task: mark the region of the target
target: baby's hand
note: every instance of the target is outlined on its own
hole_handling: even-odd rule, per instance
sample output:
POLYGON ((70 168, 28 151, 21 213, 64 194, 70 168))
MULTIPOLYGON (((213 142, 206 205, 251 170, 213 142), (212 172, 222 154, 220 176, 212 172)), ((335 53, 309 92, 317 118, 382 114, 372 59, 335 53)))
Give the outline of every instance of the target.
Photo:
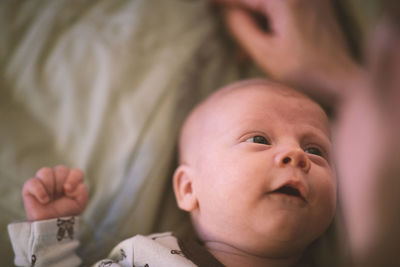
POLYGON ((32 178, 25 182, 22 193, 26 214, 29 221, 41 220, 69 216, 75 216, 81 214, 87 205, 88 199, 88 192, 83 180, 83 172, 80 170, 75 168, 70 170, 66 167, 61 165, 52 169, 47 167, 41 168, 36 174, 35 178, 32 178))

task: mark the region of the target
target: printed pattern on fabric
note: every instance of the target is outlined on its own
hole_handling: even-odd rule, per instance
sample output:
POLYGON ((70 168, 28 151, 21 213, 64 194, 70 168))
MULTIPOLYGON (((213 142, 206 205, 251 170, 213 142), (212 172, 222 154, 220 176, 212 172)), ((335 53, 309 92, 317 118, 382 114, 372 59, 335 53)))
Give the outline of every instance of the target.
POLYGON ((74 237, 74 225, 75 221, 73 216, 72 218, 64 220, 59 218, 57 220, 57 228, 58 226, 57 239, 58 241, 62 241, 64 239, 66 232, 71 241, 74 237))
POLYGON ((37 259, 35 254, 34 253, 31 257, 31 267, 34 267, 36 263, 36 261, 37 259))

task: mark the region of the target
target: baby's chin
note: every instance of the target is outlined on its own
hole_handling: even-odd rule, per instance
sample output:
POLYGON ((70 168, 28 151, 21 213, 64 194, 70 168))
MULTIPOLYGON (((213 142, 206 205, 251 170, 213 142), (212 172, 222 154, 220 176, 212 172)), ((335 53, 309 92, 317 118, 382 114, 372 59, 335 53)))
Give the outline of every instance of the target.
POLYGON ((301 208, 278 204, 276 205, 270 205, 271 208, 264 212, 264 209, 257 213, 253 220, 248 219, 249 231, 248 236, 258 236, 263 240, 267 239, 276 244, 283 244, 283 246, 292 246, 296 248, 301 249, 308 246, 325 233, 333 221, 333 212, 325 213, 318 213, 313 209, 311 209, 307 206, 301 208))
POLYGON ((253 219, 249 216, 246 220, 236 223, 234 221, 228 222, 214 221, 211 223, 200 223, 194 219, 193 223, 199 238, 205 245, 213 248, 220 247, 236 249, 239 254, 239 252, 260 257, 279 257, 300 255, 320 236, 325 232, 329 225, 318 224, 311 228, 309 218, 306 214, 300 213, 294 216, 293 211, 289 212, 284 209, 280 209, 276 211, 269 210, 269 215, 256 213, 253 219))

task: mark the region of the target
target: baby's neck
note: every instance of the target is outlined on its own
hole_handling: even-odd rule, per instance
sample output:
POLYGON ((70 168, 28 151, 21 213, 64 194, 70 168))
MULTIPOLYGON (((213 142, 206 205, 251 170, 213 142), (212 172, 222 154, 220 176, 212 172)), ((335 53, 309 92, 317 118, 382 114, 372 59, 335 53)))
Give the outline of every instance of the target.
POLYGON ((212 241, 204 243, 205 248, 216 258, 224 265, 228 267, 244 266, 261 267, 286 267, 295 266, 299 262, 302 255, 300 254, 289 257, 275 258, 261 257, 256 255, 252 255, 233 247, 223 243, 215 242, 212 241))

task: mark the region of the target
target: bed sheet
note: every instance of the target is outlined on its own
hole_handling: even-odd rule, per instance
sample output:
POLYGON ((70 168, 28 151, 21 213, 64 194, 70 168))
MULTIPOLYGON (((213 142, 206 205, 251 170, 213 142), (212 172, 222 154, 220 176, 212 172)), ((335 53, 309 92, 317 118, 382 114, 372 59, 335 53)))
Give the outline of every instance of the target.
POLYGON ((192 106, 212 90, 239 77, 239 71, 220 31, 219 21, 205 1, 168 0, 104 1, 81 1, 59 0, 55 1, 1 1, 0 6, 1 48, 0 143, 0 196, 1 256, 6 265, 12 265, 12 253, 5 226, 12 221, 25 219, 20 193, 23 184, 40 166, 53 166, 61 163, 84 169, 90 193, 90 203, 82 218, 80 236, 83 242, 81 251, 87 262, 105 256, 116 243, 134 234, 168 230, 182 232, 188 230, 188 221, 185 215, 177 211, 172 193, 171 176, 176 160, 176 137, 181 121, 192 106))

